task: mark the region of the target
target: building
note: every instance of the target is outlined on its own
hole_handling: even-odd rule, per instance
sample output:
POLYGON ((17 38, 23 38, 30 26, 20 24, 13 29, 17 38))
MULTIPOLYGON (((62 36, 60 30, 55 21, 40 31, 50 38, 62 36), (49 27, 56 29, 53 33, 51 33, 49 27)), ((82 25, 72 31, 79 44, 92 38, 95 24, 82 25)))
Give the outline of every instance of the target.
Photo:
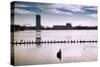
POLYGON ((52 27, 55 29, 71 29, 72 27, 71 23, 67 23, 66 25, 56 25, 52 27))
POLYGON ((39 30, 41 29, 41 16, 40 15, 36 15, 36 29, 39 30))
POLYGON ((67 23, 66 26, 67 28, 71 28, 72 27, 71 23, 67 23))

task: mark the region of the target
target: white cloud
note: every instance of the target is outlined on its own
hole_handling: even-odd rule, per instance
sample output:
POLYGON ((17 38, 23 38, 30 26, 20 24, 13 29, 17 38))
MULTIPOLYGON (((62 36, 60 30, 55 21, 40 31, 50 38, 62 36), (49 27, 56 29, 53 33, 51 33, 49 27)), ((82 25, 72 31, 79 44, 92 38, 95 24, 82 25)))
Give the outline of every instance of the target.
POLYGON ((68 5, 66 6, 62 9, 66 9, 69 10, 73 12, 84 12, 84 10, 80 9, 84 6, 74 5, 68 5))
POLYGON ((63 14, 68 15, 72 15, 72 13, 70 12, 64 12, 56 9, 52 9, 48 10, 49 9, 45 10, 47 9, 43 10, 47 12, 47 13, 58 14, 63 14))
POLYGON ((97 14, 88 14, 87 16, 95 18, 97 18, 97 14))
POLYGON ((17 14, 35 14, 37 13, 26 10, 15 8, 14 13, 17 14))
POLYGON ((87 9, 91 10, 95 10, 96 12, 97 8, 95 7, 87 7, 87 9))
POLYGON ((84 7, 80 5, 56 5, 58 4, 54 5, 51 7, 58 8, 59 8, 72 11, 73 12, 85 12, 80 8, 84 7))
POLYGON ((15 7, 33 7, 29 5, 19 4, 15 4, 15 7))

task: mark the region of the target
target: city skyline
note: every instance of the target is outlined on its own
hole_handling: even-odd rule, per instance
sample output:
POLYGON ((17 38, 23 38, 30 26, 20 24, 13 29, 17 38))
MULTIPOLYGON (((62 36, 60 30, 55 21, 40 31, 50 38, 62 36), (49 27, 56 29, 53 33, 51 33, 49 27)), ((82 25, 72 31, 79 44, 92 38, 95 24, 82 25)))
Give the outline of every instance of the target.
MULTIPOLYGON (((97 8, 96 6, 92 6, 76 5, 72 5, 68 4, 70 5, 62 4, 51 4, 45 3, 47 4, 41 3, 37 3, 23 2, 25 3, 21 2, 16 2, 14 8, 15 20, 14 24, 24 25, 29 26, 35 26, 35 21, 36 23, 35 16, 36 14, 40 14, 41 16, 41 25, 45 27, 49 27, 47 26, 52 27, 54 25, 63 25, 67 23, 71 23, 73 27, 74 26, 97 26, 97 8), (26 19, 28 20, 23 20, 26 19)), ((13 10, 12 8, 12 12, 13 14, 13 10)))

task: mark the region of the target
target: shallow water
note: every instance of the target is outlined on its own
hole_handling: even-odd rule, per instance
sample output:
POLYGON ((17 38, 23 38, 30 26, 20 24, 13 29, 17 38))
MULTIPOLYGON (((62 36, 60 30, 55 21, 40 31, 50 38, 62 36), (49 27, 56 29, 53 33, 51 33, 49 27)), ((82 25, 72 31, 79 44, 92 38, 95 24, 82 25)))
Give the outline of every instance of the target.
MULTIPOLYGON (((19 45, 14 45, 14 53, 15 65, 19 65, 34 64, 43 64, 48 63, 46 64, 51 63, 60 63, 59 59, 56 56, 56 55, 60 48, 62 52, 62 58, 61 63, 66 62, 71 62, 88 61, 93 61, 97 60, 97 43, 69 43, 50 44, 46 43, 47 44, 40 44, 42 45, 38 47, 36 44, 31 45, 33 44, 26 45, 22 44, 21 46, 19 45)), ((25 41, 29 40, 27 41, 33 41, 31 40, 35 41, 36 39, 36 37, 41 37, 41 41, 56 40, 97 40, 97 30, 47 30, 49 31, 45 30, 41 31, 37 32, 38 31, 33 31, 29 30, 31 31, 23 31, 15 32, 14 35, 14 39, 15 43, 16 41, 20 42, 21 40, 25 41)))

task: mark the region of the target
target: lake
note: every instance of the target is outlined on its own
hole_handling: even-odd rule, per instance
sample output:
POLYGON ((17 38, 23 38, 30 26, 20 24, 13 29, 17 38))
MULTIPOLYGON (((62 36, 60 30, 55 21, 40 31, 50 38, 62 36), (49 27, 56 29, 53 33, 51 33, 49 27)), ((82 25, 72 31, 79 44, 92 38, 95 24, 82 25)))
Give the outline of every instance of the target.
MULTIPOLYGON (((39 45, 42 45, 38 47, 37 46, 36 44, 28 44, 30 45, 21 44, 21 46, 19 45, 15 46, 17 45, 13 44, 14 46, 14 53, 15 65, 19 65, 36 64, 42 64, 59 63, 63 63, 67 62, 67 63, 71 62, 75 62, 92 61, 96 61, 97 59, 97 52, 98 46, 97 48, 97 43, 54 43, 56 44, 52 43, 53 44, 47 43, 43 43, 39 45), (62 59, 60 62, 59 60, 56 56, 57 52, 59 51, 60 48, 62 52, 62 59)), ((31 30, 28 30, 24 31, 20 31, 14 32, 14 42, 20 42, 21 40, 26 41, 36 41, 36 37, 41 37, 41 41, 52 41, 50 40, 54 41, 67 40, 97 40, 97 30, 45 30, 37 31, 31 30)))

